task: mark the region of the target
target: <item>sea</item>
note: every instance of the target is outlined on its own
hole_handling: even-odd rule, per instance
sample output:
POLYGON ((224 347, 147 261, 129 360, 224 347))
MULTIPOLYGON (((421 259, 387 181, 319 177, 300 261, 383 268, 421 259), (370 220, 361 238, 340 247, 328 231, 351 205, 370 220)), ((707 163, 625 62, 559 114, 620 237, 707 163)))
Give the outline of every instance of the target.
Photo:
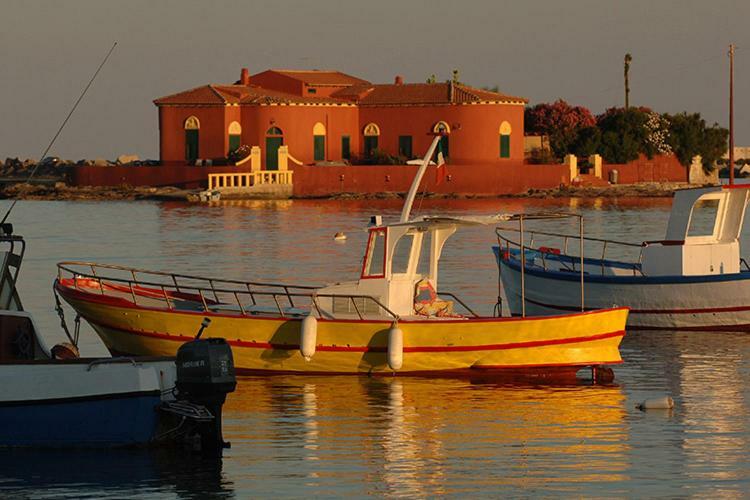
MULTIPOLYGON (((289 376, 241 377, 224 408, 224 434, 231 445, 218 460, 159 450, 34 450, 0 449, 0 498, 167 498, 448 497, 746 497, 750 488, 750 333, 628 332, 620 346, 624 363, 615 367, 615 383, 610 385, 516 385, 461 379, 347 376, 289 376), (640 411, 635 407, 643 400, 667 395, 676 401, 673 410, 640 411)), ((19 201, 10 218, 16 233, 24 236, 28 246, 18 282, 22 300, 50 344, 66 340, 55 307, 52 285, 60 261, 94 262, 224 278, 320 285, 358 277, 370 215, 394 221, 400 213, 401 200, 287 200, 279 201, 231 201, 196 204, 166 202, 19 201), (345 242, 332 239, 338 231, 347 234, 345 242)), ((413 215, 487 215, 495 213, 574 212, 584 215, 586 235, 635 242, 663 238, 671 202, 668 198, 587 199, 531 198, 439 200, 417 198, 413 215)), ((498 297, 497 269, 491 248, 498 241, 492 227, 473 227, 457 232, 445 247, 441 263, 441 288, 449 289, 480 313, 491 314, 498 297)), ((106 355, 106 350, 88 325, 82 324, 80 344, 82 355, 106 355)), ((577 222, 540 223, 539 230, 577 234, 577 222)), ((607 247, 607 258, 637 258, 631 247, 607 247)), ((586 255, 599 256, 603 249, 591 243, 586 255)), ((72 327, 74 312, 65 308, 66 323, 72 327)), ((742 234, 746 249, 750 234, 742 234)))

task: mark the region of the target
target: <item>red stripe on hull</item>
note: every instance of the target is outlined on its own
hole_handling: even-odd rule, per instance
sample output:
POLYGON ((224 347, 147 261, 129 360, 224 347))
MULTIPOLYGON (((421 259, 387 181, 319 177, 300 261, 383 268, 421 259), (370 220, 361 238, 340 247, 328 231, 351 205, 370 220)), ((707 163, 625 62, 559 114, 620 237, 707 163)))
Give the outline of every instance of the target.
MULTIPOLYGON (((625 332, 621 330, 613 332, 582 337, 489 345, 465 346, 434 346, 404 347, 402 352, 407 353, 434 352, 455 352, 501 350, 559 345, 586 342, 624 336, 625 332)), ((165 333, 138 331, 87 320, 91 323, 107 329, 123 332, 129 334, 180 342, 191 341, 193 337, 178 335, 170 335, 165 333)), ((296 350, 300 348, 299 344, 275 344, 264 342, 252 342, 226 339, 227 343, 233 346, 248 348, 287 350, 296 350)), ((387 353, 387 346, 331 346, 317 345, 315 351, 326 352, 374 352, 387 353)))

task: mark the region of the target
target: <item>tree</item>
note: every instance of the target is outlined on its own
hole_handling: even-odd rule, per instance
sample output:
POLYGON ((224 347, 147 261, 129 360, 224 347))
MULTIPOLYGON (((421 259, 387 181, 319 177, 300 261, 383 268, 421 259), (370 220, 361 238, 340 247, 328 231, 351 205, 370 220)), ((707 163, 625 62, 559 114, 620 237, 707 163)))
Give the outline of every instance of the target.
POLYGON ((647 124, 651 110, 647 108, 610 108, 597 117, 597 125, 601 133, 600 153, 608 163, 626 163, 637 159, 642 152, 650 157, 657 153, 656 148, 648 143, 649 131, 647 124))
POLYGON ((670 133, 669 143, 681 164, 688 166, 692 163, 692 158, 698 154, 702 157, 704 170, 710 171, 714 165, 727 151, 728 130, 715 124, 709 127, 699 113, 690 114, 683 112, 678 114, 669 116, 670 125, 669 129, 670 133))
POLYGON ((436 75, 434 74, 432 74, 427 78, 426 83, 431 84, 437 83, 436 82, 436 75))
POLYGON ((552 152, 557 158, 561 158, 572 151, 572 147, 576 142, 581 129, 594 126, 596 122, 590 111, 584 107, 576 106, 570 106, 565 100, 560 99, 551 104, 542 103, 525 110, 525 128, 527 133, 539 135, 548 135, 552 152))

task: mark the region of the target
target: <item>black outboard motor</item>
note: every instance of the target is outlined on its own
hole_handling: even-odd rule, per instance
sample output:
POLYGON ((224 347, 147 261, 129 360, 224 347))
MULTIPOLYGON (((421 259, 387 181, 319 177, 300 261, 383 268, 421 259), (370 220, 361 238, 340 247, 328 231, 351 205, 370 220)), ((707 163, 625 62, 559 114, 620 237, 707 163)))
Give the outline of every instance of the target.
POLYGON ((178 391, 177 398, 206 407, 214 418, 202 423, 198 427, 202 452, 209 452, 213 450, 220 453, 221 449, 229 445, 222 440, 222 407, 228 394, 236 389, 236 380, 232 352, 227 342, 221 338, 199 339, 183 344, 178 350, 176 358, 177 373, 176 386, 178 391))

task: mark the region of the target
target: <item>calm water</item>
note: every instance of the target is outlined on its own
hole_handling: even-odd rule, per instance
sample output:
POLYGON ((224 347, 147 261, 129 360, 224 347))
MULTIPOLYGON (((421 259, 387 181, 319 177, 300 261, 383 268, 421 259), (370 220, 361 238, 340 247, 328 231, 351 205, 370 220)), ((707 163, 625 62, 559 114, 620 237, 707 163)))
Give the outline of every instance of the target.
MULTIPOLYGON (((363 377, 293 377, 243 378, 225 406, 225 437, 234 444, 221 461, 190 459, 172 454, 135 451, 69 452, 0 451, 0 496, 42 497, 282 497, 359 495, 426 496, 440 495, 706 496, 739 497, 750 491, 750 335, 726 334, 630 332, 622 344, 624 363, 616 368, 617 386, 537 387, 506 386, 466 380, 370 379, 363 377), (670 393, 678 404, 674 411, 641 413, 633 407, 644 398, 670 393)), ((29 244, 20 286, 25 307, 33 312, 50 344, 64 339, 53 306, 51 287, 57 262, 66 258, 227 277, 321 284, 357 276, 365 235, 361 229, 370 214, 398 215, 398 201, 326 202, 229 202, 212 206, 148 203, 18 202, 12 219, 29 244), (331 240, 337 230, 350 236, 344 244, 331 240)), ((566 209, 584 213, 588 235, 638 241, 663 237, 670 200, 593 201, 545 200, 423 201, 420 213, 481 213, 566 209)), ((456 292, 483 313, 490 313, 497 294, 497 275, 490 248, 495 236, 486 227, 461 232, 446 245, 441 267, 441 287, 456 292)), ((89 328, 82 329, 83 354, 104 354, 104 349, 89 328)))

